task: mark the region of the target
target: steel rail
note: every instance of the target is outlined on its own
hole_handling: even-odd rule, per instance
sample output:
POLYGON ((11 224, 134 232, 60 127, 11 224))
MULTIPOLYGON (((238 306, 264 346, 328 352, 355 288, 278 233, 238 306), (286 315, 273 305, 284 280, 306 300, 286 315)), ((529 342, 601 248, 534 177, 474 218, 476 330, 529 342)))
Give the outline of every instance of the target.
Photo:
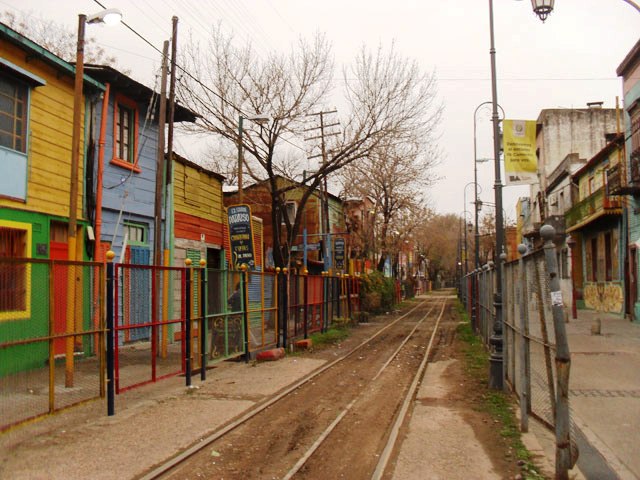
POLYGON ((446 302, 445 301, 431 336, 425 355, 415 376, 412 384, 405 398, 405 400, 397 416, 386 445, 380 457, 376 468, 372 476, 372 480, 381 480, 393 450, 395 446, 400 429, 404 422, 410 405, 414 399, 418 385, 426 368, 434 339, 440 323, 446 302))
POLYGON ((139 480, 154 480, 160 478, 175 468, 200 451, 242 425, 263 411, 284 398, 322 373, 350 357, 359 350, 368 344, 374 339, 421 307, 429 301, 424 299, 423 301, 390 323, 362 342, 344 355, 327 364, 322 366, 305 376, 300 380, 268 400, 255 406, 240 417, 204 438, 197 443, 183 451, 179 454, 140 477, 139 480))
MULTIPOLYGON (((322 444, 340 422, 352 408, 358 400, 370 393, 366 390, 362 392, 347 405, 307 451, 288 473, 284 476, 282 480, 290 480, 305 464, 308 460, 322 444)), ((399 347, 393 352, 378 372, 372 379, 371 382, 375 381, 380 375, 397 356, 400 351, 412 337, 419 326, 431 313, 435 309, 435 304, 421 319, 401 343, 399 347)), ((446 304, 446 300, 442 302, 442 308, 439 316, 437 322, 438 323, 446 304)), ((430 347, 437 328, 433 332, 429 345, 430 347)), ((427 350, 427 355, 429 354, 429 350, 427 350)))

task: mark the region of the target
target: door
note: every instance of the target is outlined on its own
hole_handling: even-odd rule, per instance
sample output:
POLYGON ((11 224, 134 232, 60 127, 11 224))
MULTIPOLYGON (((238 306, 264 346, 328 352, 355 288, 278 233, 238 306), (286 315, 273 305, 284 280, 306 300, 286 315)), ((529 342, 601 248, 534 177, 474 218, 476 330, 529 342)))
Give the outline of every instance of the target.
POLYGON ((627 286, 626 296, 627 300, 627 313, 630 314, 631 318, 635 318, 635 304, 637 301, 637 290, 638 286, 637 277, 638 273, 637 252, 635 245, 629 249, 628 273, 626 272, 627 280, 625 283, 627 286))
MULTIPOLYGON (((54 290, 54 298, 50 300, 54 301, 54 316, 53 335, 65 334, 66 330, 67 306, 67 295, 68 265, 56 264, 54 262, 52 275, 54 290)), ((68 260, 68 247, 66 242, 61 242, 51 241, 49 246, 50 252, 50 259, 55 260, 68 260)), ((62 338, 54 340, 54 355, 65 354, 65 340, 62 338)))

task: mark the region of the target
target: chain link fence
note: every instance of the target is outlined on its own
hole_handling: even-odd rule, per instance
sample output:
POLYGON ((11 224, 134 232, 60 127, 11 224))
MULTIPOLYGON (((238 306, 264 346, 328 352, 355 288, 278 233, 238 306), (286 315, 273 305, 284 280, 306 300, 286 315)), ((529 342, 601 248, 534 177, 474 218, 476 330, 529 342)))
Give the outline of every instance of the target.
MULTIPOLYGON (((528 414, 534 416, 552 431, 565 430, 565 421, 568 428, 570 458, 571 466, 577 461, 578 451, 575 441, 575 426, 567 411, 567 415, 561 414, 568 405, 568 398, 560 396, 558 390, 568 390, 568 369, 559 377, 556 365, 569 364, 558 353, 558 340, 555 331, 564 331, 564 317, 562 302, 554 303, 554 295, 559 294, 559 285, 552 286, 553 278, 557 283, 557 261, 553 244, 549 240, 545 248, 524 254, 520 260, 503 264, 501 292, 502 308, 502 326, 495 326, 496 276, 495 266, 490 263, 461 279, 459 290, 467 311, 471 312, 472 323, 475 330, 489 347, 501 328, 502 338, 503 379, 507 387, 514 392, 520 402, 522 415, 521 428, 526 431, 528 414)), ((565 336, 562 340, 563 350, 569 355, 565 336)))
POLYGON ((98 263, 49 260, 1 258, 0 263, 0 371, 0 431, 25 420, 56 411, 105 394, 104 372, 105 368, 104 348, 105 330, 104 320, 105 306, 104 266, 98 263))

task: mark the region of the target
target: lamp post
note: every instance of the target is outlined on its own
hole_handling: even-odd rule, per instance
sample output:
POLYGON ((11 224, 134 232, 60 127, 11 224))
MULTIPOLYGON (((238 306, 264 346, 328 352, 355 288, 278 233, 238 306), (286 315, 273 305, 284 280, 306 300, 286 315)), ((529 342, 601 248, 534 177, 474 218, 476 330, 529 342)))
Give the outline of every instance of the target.
POLYGON ((78 201, 78 170, 80 155, 81 141, 80 136, 81 132, 84 65, 85 24, 104 23, 108 25, 113 25, 120 22, 122 15, 118 9, 106 9, 96 14, 88 16, 84 14, 78 14, 78 26, 76 59, 74 85, 74 98, 72 124, 72 148, 71 155, 70 188, 68 234, 68 260, 76 260, 77 215, 78 201))
MULTIPOLYGON (((478 214, 479 210, 478 205, 478 198, 477 167, 477 163, 482 163, 493 160, 488 158, 477 158, 477 130, 476 126, 477 118, 477 114, 480 108, 493 103, 490 101, 485 101, 477 106, 474 112, 474 121, 473 130, 474 140, 473 144, 474 152, 474 182, 476 186, 475 189, 474 206, 475 216, 475 247, 474 251, 475 261, 475 269, 480 268, 479 259, 479 223, 478 214)), ((506 118, 505 117, 504 111, 498 103, 498 107, 502 113, 502 119, 506 118)), ((482 189, 480 189, 480 193, 482 193, 482 189)))
MULTIPOLYGON (((493 135, 495 178, 494 186, 496 210, 496 255, 501 255, 503 244, 502 192, 500 161, 500 140, 498 108, 495 49, 494 32, 493 0, 489 0, 490 44, 491 74, 493 135)), ((489 385, 492 389, 503 390, 503 358, 502 293, 502 263, 496 262, 496 288, 494 299, 495 317, 493 327, 493 334, 490 339, 491 350, 490 361, 489 385)))
POLYGON ((238 120, 238 185, 239 203, 243 204, 243 152, 244 151, 243 144, 243 124, 244 120, 249 120, 260 125, 270 122, 270 117, 265 115, 259 114, 245 117, 241 114, 238 120))

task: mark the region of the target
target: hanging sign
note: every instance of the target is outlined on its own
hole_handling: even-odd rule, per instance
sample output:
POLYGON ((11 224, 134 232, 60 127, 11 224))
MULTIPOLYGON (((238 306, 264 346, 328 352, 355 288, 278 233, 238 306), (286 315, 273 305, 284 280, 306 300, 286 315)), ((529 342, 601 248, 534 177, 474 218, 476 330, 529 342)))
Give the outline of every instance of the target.
POLYGON ((255 266, 252 229, 252 219, 250 207, 247 205, 237 205, 229 206, 227 211, 228 219, 228 226, 231 256, 231 261, 233 269, 238 269, 241 265, 246 264, 251 270, 255 266))
POLYGON ((335 238, 334 243, 334 256, 335 268, 339 270, 343 270, 345 262, 345 240, 342 238, 335 238))
POLYGON ((503 120, 503 138, 504 160, 506 180, 506 185, 524 185, 538 183, 537 168, 536 143, 536 121, 528 120, 503 120))

